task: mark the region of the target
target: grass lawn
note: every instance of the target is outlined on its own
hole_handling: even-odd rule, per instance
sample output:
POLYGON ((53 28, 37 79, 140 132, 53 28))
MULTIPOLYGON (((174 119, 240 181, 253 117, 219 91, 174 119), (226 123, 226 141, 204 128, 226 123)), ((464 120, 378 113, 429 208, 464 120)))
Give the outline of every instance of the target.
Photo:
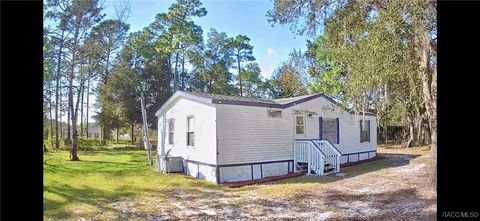
POLYGON ((107 203, 123 198, 138 200, 161 196, 162 192, 173 189, 191 192, 200 189, 216 189, 223 188, 204 181, 198 180, 182 175, 165 175, 154 171, 156 166, 146 167, 146 151, 115 151, 79 152, 80 162, 69 161, 69 152, 65 151, 45 153, 44 158, 44 218, 67 218, 88 217, 92 214, 97 214, 109 209, 107 203))
POLYGON ((69 152, 63 151, 44 153, 44 220, 82 220, 153 220, 165 216, 169 219, 205 220, 232 219, 249 220, 261 218, 267 220, 321 217, 336 219, 350 219, 358 217, 365 219, 380 219, 387 217, 402 219, 405 211, 418 219, 427 219, 436 213, 436 193, 425 187, 427 176, 429 157, 427 148, 404 149, 384 147, 379 147, 378 151, 383 159, 343 168, 340 171, 347 174, 343 177, 332 175, 324 177, 314 176, 304 176, 237 188, 231 188, 216 185, 181 174, 166 175, 155 171, 155 166, 146 166, 146 153, 142 150, 79 151, 80 162, 69 161, 69 152), (405 205, 411 209, 404 210, 405 205))

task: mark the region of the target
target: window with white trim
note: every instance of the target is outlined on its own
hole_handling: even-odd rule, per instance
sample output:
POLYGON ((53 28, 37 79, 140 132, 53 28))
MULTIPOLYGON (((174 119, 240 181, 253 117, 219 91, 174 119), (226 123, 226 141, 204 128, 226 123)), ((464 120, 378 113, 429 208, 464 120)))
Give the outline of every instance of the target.
POLYGON ((168 144, 170 145, 174 145, 174 125, 175 119, 171 118, 169 119, 168 120, 168 144))
POLYGON ((360 120, 360 142, 370 142, 370 120, 360 120))
POLYGON ((195 120, 194 116, 188 116, 187 119, 187 146, 195 146, 195 120))
POLYGON ((295 130, 297 135, 298 135, 304 134, 305 129, 305 125, 304 118, 302 115, 297 115, 296 118, 295 123, 296 121, 295 126, 295 130))
POLYGON ((281 118, 282 116, 282 111, 280 110, 267 110, 268 117, 275 118, 281 118))
POLYGON ((324 118, 323 121, 323 138, 329 140, 331 143, 336 144, 337 144, 337 131, 338 133, 337 123, 335 118, 324 118))

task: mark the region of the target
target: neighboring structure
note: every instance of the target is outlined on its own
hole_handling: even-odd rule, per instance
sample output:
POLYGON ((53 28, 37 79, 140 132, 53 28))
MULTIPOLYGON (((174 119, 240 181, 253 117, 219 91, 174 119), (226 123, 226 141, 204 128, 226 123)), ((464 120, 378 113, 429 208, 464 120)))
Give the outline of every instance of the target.
MULTIPOLYGON (((97 126, 90 126, 88 129, 88 137, 91 139, 102 139, 101 127, 97 126)), ((63 132, 63 137, 68 137, 68 132, 65 128, 63 132)), ((80 127, 79 128, 78 126, 77 131, 80 136, 80 127)), ((86 133, 85 129, 84 132, 85 133, 86 133)), ((72 130, 71 133, 73 133, 72 130)), ((83 135, 86 136, 86 135, 87 134, 83 135)))
POLYGON ((88 137, 92 139, 102 139, 103 135, 102 137, 102 128, 98 126, 93 126, 88 128, 88 137))
POLYGON ((322 94, 310 95, 291 98, 272 100, 198 93, 182 92, 178 91, 155 113, 158 118, 158 155, 157 159, 159 170, 165 170, 165 165, 160 156, 164 156, 167 149, 171 149, 170 156, 183 157, 184 172, 192 176, 218 183, 252 180, 298 172, 322 175, 339 172, 341 164, 369 159, 375 157, 377 144, 376 115, 369 113, 358 115, 340 107, 334 100, 322 94))

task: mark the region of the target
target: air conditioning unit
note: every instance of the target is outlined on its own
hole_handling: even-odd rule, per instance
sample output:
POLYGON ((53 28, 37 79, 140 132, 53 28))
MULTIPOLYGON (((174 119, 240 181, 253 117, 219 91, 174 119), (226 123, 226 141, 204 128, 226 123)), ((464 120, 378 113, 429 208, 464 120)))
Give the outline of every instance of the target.
POLYGON ((166 158, 161 156, 157 155, 157 167, 160 172, 170 173, 174 173, 183 172, 183 157, 177 156, 167 156, 166 158))

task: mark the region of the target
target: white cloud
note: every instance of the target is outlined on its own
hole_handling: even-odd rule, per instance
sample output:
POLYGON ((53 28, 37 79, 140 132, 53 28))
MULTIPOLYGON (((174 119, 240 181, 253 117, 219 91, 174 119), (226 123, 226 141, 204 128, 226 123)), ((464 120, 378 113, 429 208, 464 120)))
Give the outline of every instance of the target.
POLYGON ((267 64, 269 65, 264 65, 260 64, 261 74, 264 78, 269 79, 270 79, 271 76, 274 68, 273 65, 267 64))
POLYGON ((271 48, 267 48, 266 52, 268 52, 266 53, 270 55, 274 54, 274 50, 271 48))

